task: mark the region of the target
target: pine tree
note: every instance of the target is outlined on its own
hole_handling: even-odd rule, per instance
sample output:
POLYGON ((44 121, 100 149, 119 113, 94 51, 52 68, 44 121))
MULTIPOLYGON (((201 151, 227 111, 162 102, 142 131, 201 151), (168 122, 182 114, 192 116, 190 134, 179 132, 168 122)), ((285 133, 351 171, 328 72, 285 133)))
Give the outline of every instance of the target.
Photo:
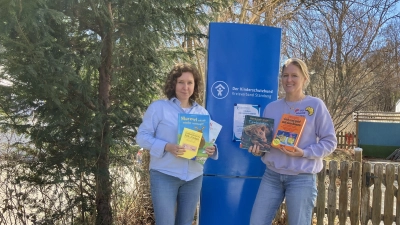
MULTIPOLYGON (((124 149, 128 148, 136 134, 136 129, 141 121, 141 116, 146 107, 158 94, 164 75, 163 65, 170 67, 173 61, 188 56, 177 50, 181 40, 189 38, 205 38, 203 27, 207 25, 210 13, 220 7, 220 3, 216 1, 196 0, 141 0, 135 1, 117 0, 0 0, 0 44, 4 49, 0 54, 0 65, 5 66, 0 78, 13 82, 12 86, 0 86, 0 101, 2 126, 29 135, 32 144, 24 147, 25 153, 35 158, 28 166, 32 174, 21 179, 37 184, 56 184, 62 182, 74 185, 80 181, 86 184, 70 203, 70 207, 79 206, 82 213, 76 216, 84 224, 85 213, 92 212, 91 206, 96 205, 96 224, 113 224, 113 216, 110 202, 112 197, 110 170, 110 165, 118 161, 124 149)), ((54 212, 51 216, 55 221, 63 212, 54 212)))

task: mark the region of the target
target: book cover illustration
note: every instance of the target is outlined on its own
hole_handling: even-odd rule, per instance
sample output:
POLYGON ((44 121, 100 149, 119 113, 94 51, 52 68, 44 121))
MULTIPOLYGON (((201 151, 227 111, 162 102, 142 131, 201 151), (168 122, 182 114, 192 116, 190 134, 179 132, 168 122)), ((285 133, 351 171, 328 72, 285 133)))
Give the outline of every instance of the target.
MULTIPOLYGON (((184 129, 185 128, 195 131, 199 132, 202 134, 200 143, 199 144, 197 153, 200 154, 203 152, 209 141, 210 123, 210 119, 209 115, 192 114, 180 113, 178 116, 178 144, 181 144, 180 143, 184 129)), ((194 156, 188 159, 195 159, 197 154, 196 153, 194 156)), ((185 151, 188 152, 188 150, 185 151)))
POLYGON ((195 157, 198 151, 200 143, 202 139, 203 134, 201 132, 185 128, 184 127, 179 144, 185 148, 185 153, 178 156, 184 158, 191 159, 195 157))
POLYGON ((215 142, 222 128, 222 125, 221 125, 216 122, 212 120, 210 120, 209 137, 209 142, 206 142, 206 143, 202 151, 198 151, 198 153, 196 157, 196 161, 202 164, 204 164, 208 157, 209 156, 205 153, 205 149, 206 147, 214 145, 215 142))
POLYGON ((274 119, 254 116, 246 115, 244 121, 242 134, 241 139, 240 148, 247 149, 251 146, 258 145, 260 149, 260 151, 265 152, 269 151, 270 149, 273 135, 274 119))
POLYGON ((276 148, 284 147, 286 150, 290 151, 294 151, 294 146, 297 146, 298 141, 300 140, 303 129, 306 122, 306 118, 302 116, 299 116, 287 114, 283 114, 279 123, 275 134, 273 139, 272 146, 276 148))

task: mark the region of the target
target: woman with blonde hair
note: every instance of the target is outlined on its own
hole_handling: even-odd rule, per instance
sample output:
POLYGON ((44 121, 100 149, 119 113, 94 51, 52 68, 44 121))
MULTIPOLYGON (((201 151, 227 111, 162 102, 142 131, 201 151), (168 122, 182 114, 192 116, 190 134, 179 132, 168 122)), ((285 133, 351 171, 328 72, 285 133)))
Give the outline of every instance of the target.
POLYGON ((293 151, 289 151, 282 147, 278 148, 273 148, 268 152, 262 155, 258 146, 253 146, 249 148, 249 152, 255 155, 261 156, 261 160, 266 164, 266 169, 261 182, 251 214, 250 225, 270 225, 274 218, 279 207, 285 198, 289 223, 290 225, 310 225, 315 202, 317 196, 316 175, 323 167, 322 161, 324 157, 330 154, 336 149, 337 141, 333 123, 327 108, 321 99, 304 94, 305 89, 309 83, 310 79, 307 66, 301 59, 291 58, 286 61, 283 66, 281 72, 281 84, 286 94, 284 98, 275 101, 268 104, 263 113, 263 117, 272 118, 276 121, 274 125, 274 131, 276 130, 279 122, 283 114, 288 114, 305 117, 306 123, 301 138, 293 151))

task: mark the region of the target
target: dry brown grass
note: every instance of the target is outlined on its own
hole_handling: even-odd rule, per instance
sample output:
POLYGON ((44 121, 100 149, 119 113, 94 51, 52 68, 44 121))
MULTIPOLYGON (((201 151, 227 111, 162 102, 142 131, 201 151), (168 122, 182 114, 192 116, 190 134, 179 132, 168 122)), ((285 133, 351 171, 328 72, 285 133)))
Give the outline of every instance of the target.
POLYGON ((136 167, 135 171, 137 175, 133 179, 134 184, 134 188, 131 194, 120 201, 117 211, 117 215, 118 215, 115 219, 115 224, 120 225, 154 225, 155 223, 151 198, 150 192, 150 188, 149 173, 148 171, 150 158, 149 151, 143 151, 142 162, 141 164, 136 163, 135 166, 136 167))
POLYGON ((350 149, 341 149, 337 148, 333 153, 323 159, 326 160, 328 162, 333 160, 338 162, 339 163, 342 161, 352 161, 354 158, 354 150, 350 149))

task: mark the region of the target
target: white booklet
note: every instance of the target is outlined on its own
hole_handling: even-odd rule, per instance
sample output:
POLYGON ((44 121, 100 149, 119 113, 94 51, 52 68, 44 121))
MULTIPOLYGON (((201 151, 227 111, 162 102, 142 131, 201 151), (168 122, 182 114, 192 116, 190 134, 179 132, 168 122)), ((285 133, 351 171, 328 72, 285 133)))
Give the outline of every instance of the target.
POLYGON ((209 138, 209 139, 211 143, 215 143, 216 140, 222 128, 222 125, 221 125, 216 122, 212 120, 210 120, 209 138))
MULTIPOLYGON (((221 125, 216 122, 212 120, 210 120, 209 137, 209 141, 207 144, 210 146, 212 146, 215 142, 222 128, 222 125, 221 125)), ((196 158, 195 160, 199 163, 203 165, 207 159, 209 157, 205 156, 196 156, 196 158)))

